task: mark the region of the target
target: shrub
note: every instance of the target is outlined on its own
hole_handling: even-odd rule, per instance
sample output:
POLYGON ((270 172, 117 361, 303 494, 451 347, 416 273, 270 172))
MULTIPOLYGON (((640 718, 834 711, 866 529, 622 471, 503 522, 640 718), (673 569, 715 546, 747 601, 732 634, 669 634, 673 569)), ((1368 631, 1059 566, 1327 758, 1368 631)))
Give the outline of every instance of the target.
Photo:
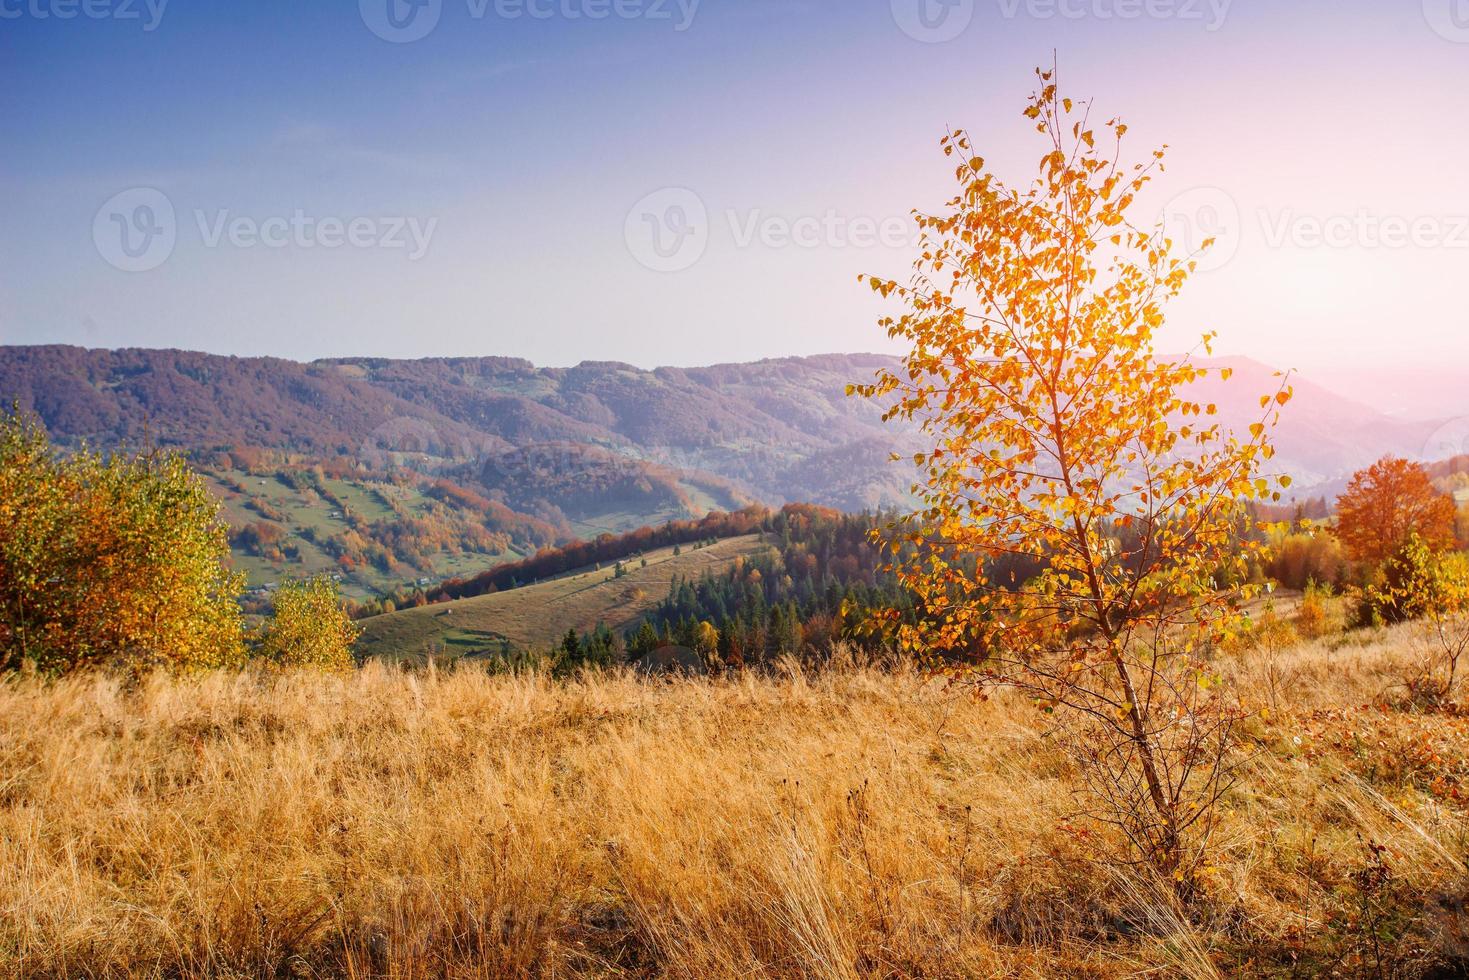
POLYGON ((243 580, 222 564, 229 554, 226 527, 204 482, 175 454, 156 452, 102 455, 86 450, 61 458, 53 450, 39 422, 17 412, 0 414, 0 669, 15 669, 28 660, 44 672, 58 673, 87 666, 198 668, 237 665, 243 657, 243 622, 237 599, 243 580))
POLYGON ((330 670, 349 670, 356 664, 351 651, 360 631, 344 608, 336 582, 324 575, 301 582, 284 584, 274 595, 274 616, 259 631, 254 652, 257 661, 273 667, 311 667, 330 670))
POLYGON ((1414 533, 1407 543, 1378 567, 1369 582, 1358 591, 1356 625, 1364 626, 1382 624, 1390 625, 1421 618, 1442 610, 1447 603, 1453 602, 1448 571, 1452 557, 1443 555, 1427 541, 1414 533))
POLYGON ((1391 623, 1412 619, 1424 619, 1428 645, 1407 685, 1414 694, 1434 703, 1451 697, 1456 684, 1458 663, 1469 648, 1469 557, 1462 553, 1441 553, 1415 534, 1401 551, 1382 566, 1378 580, 1362 590, 1357 619, 1391 623))
POLYGON ((1458 663, 1469 649, 1469 555, 1454 553, 1435 556, 1427 585, 1428 597, 1425 610, 1430 643, 1424 674, 1418 685, 1420 690, 1426 689, 1437 699, 1451 698, 1456 684, 1458 663))
POLYGON ((1319 638, 1336 631, 1340 627, 1339 616, 1331 587, 1309 580, 1306 584, 1304 595, 1297 612, 1296 623, 1299 633, 1308 638, 1319 638))

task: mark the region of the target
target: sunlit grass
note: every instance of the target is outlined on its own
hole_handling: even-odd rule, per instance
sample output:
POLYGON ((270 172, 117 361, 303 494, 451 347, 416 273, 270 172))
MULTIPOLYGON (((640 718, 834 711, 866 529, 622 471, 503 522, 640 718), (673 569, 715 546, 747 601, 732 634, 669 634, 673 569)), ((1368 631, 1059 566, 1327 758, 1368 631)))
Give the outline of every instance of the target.
POLYGON ((849 666, 764 677, 659 682, 614 675, 560 686, 542 677, 406 674, 375 666, 348 677, 215 675, 189 680, 156 679, 130 692, 109 679, 15 680, 0 687, 0 960, 14 976, 904 976, 1235 975, 1251 959, 1260 972, 1372 974, 1372 956, 1390 956, 1388 976, 1459 961, 1465 826, 1461 804, 1431 774, 1463 771, 1469 748, 1464 722, 1451 712, 1362 709, 1387 696, 1414 640, 1404 631, 1338 647, 1324 640, 1279 653, 1271 672, 1250 652, 1227 664, 1247 701, 1263 706, 1268 682, 1291 711, 1250 722, 1246 778, 1229 796, 1212 863, 1194 909, 1179 909, 1169 889, 1103 859, 1114 849, 1103 833, 1075 819, 1067 761, 1044 735, 1045 718, 1024 703, 980 702, 911 673, 849 666), (1388 881, 1368 890, 1369 842, 1385 847, 1388 881))

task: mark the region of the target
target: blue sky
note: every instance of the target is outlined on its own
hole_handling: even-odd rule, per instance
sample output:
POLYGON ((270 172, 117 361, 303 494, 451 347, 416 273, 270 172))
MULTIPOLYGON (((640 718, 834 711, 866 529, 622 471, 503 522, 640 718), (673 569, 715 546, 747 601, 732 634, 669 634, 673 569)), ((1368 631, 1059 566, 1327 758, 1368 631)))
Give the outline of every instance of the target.
POLYGON ((275 356, 509 354, 556 366, 591 359, 682 365, 838 350, 887 349, 874 321, 883 308, 854 281, 860 271, 902 275, 912 257, 903 216, 944 199, 948 168, 935 143, 948 126, 968 126, 988 160, 1023 181, 1040 151, 1020 114, 1034 67, 1058 52, 1066 90, 1130 121, 1137 154, 1169 142, 1171 169, 1145 206, 1200 227, 1226 224, 1229 258, 1198 277, 1173 314, 1170 341, 1217 328, 1223 349, 1316 371, 1469 362, 1462 284, 1469 269, 1469 193, 1463 185, 1469 138, 1469 0, 948 0, 692 0, 430 0, 417 14, 401 0, 209 2, 141 0, 0 0, 0 198, 5 208, 0 255, 0 342, 172 347, 275 356), (388 1, 409 32, 433 26, 418 40, 384 40, 388 1))

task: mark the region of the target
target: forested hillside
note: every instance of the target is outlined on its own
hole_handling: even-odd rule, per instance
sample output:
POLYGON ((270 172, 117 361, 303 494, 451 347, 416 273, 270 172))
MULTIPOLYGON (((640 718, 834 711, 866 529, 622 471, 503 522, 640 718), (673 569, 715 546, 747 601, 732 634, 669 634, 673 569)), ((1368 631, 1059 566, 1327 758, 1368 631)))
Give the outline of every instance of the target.
MULTIPOLYGON (((303 363, 161 350, 104 350, 42 346, 0 348, 0 398, 40 414, 54 440, 112 444, 150 440, 194 452, 248 446, 322 458, 348 456, 374 463, 409 455, 417 468, 440 469, 528 513, 548 503, 573 517, 607 487, 683 482, 696 511, 702 495, 768 503, 810 501, 851 511, 897 503, 906 497, 910 473, 889 464, 889 454, 911 446, 911 427, 883 425, 874 405, 845 396, 848 383, 869 381, 876 369, 895 363, 883 355, 830 355, 694 368, 642 369, 619 363, 589 362, 570 368, 541 368, 514 358, 348 359, 303 363)), ((1402 422, 1295 377, 1296 405, 1277 433, 1280 466, 1304 489, 1340 477, 1389 452, 1416 457, 1425 450, 1435 424, 1402 422)), ((1207 381, 1196 396, 1217 403, 1226 426, 1246 428, 1257 412, 1256 396, 1276 388, 1272 368, 1244 358, 1224 358, 1235 377, 1226 387, 1207 381)))
MULTIPOLYGON (((810 500, 850 509, 899 501, 906 491, 907 476, 886 466, 889 451, 905 449, 904 432, 883 428, 877 410, 845 396, 846 384, 868 379, 884 358, 860 355, 799 358, 706 368, 643 370, 613 362, 550 370, 505 357, 418 360, 354 359, 303 364, 172 351, 94 351, 52 346, 0 348, 0 396, 38 414, 57 442, 138 443, 148 440, 194 453, 246 446, 324 459, 347 455, 375 465, 408 455, 417 468, 437 470, 531 514, 555 506, 573 519, 602 506, 608 491, 682 486, 690 512, 732 504, 810 500), (824 471, 831 460, 860 461, 860 471, 833 489, 824 471)), ((649 516, 655 509, 633 500, 633 512, 649 516)))
MULTIPOLYGON (((876 405, 846 396, 847 384, 865 381, 892 359, 878 355, 833 355, 697 368, 639 369, 626 364, 589 362, 570 368, 543 368, 512 358, 344 359, 307 364, 167 350, 102 350, 41 346, 0 348, 0 399, 37 413, 56 443, 178 447, 206 472, 225 503, 238 561, 256 588, 309 571, 340 574, 354 598, 392 594, 529 557, 545 547, 748 507, 806 501, 850 512, 905 505, 912 470, 891 456, 908 456, 916 443, 912 424, 882 424, 876 405)), ((1418 457, 1436 426, 1400 422, 1296 378, 1294 410, 1278 430, 1276 466, 1294 476, 1297 493, 1323 486, 1330 492, 1347 473, 1389 452, 1418 457)), ((1265 365, 1235 357, 1230 385, 1201 384, 1200 400, 1217 401, 1225 426, 1246 428, 1257 410, 1255 396, 1278 383, 1265 365)))

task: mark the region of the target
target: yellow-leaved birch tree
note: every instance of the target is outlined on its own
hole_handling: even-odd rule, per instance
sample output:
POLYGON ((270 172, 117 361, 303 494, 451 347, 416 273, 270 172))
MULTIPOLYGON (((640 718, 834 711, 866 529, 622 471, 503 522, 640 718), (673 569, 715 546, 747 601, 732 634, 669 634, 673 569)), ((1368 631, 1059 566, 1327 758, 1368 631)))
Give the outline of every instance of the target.
POLYGON ((878 535, 893 554, 893 569, 918 600, 917 620, 888 623, 901 644, 954 676, 1025 692, 1060 722, 1077 752, 1093 815, 1120 829, 1134 856, 1182 883, 1196 868, 1215 804, 1226 786, 1230 743, 1240 709, 1219 689, 1205 652, 1235 616, 1252 547, 1240 536, 1248 500, 1279 499, 1277 484, 1260 476, 1279 408, 1291 398, 1287 382, 1261 400, 1259 420, 1239 435, 1223 431, 1214 406, 1189 400, 1190 387, 1208 372, 1187 358, 1161 359, 1153 348, 1164 310, 1194 269, 1194 256, 1179 254, 1160 226, 1140 227, 1129 218, 1137 195, 1163 166, 1163 150, 1138 163, 1123 159, 1126 126, 1116 119, 1093 126, 1090 107, 1058 96, 1054 71, 1036 71, 1040 86, 1024 111, 1046 145, 1035 180, 1015 190, 989 171, 962 130, 941 140, 960 188, 941 214, 914 214, 921 230, 921 254, 907 283, 863 276, 875 291, 902 302, 903 312, 880 322, 910 347, 902 366, 852 390, 919 424, 928 450, 917 455, 919 509, 878 535), (991 579, 988 568, 1006 558, 1041 568, 1019 589, 991 579))

